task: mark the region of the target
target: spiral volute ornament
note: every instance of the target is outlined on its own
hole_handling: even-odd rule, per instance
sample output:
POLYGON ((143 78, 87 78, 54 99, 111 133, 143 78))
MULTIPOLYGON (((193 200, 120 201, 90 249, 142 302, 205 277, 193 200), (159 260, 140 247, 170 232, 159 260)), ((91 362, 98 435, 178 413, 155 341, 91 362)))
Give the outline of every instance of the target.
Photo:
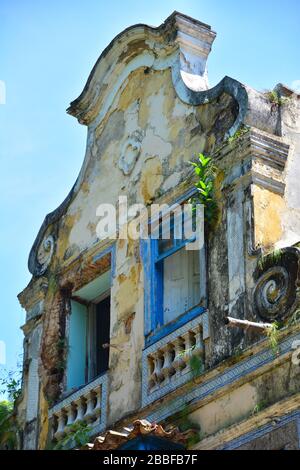
POLYGON ((272 322, 270 321, 283 320, 292 312, 297 296, 299 253, 298 249, 294 248, 286 248, 281 250, 279 256, 271 254, 263 258, 263 263, 260 262, 255 272, 254 277, 256 281, 254 292, 254 308, 259 317, 265 321, 272 322))
POLYGON ((53 235, 49 235, 42 241, 36 253, 35 271, 34 275, 40 275, 44 274, 50 263, 53 255, 54 249, 54 245, 55 243, 53 235))

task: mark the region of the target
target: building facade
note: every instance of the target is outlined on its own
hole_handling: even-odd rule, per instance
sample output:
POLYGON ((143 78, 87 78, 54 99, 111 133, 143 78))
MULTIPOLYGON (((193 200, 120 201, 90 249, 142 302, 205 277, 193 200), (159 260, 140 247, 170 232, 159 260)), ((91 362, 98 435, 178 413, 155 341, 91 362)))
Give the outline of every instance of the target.
POLYGON ((87 127, 86 153, 80 173, 68 196, 56 210, 46 216, 29 255, 30 284, 19 295, 20 304, 25 308, 23 385, 18 407, 18 421, 21 432, 20 446, 25 449, 46 449, 62 441, 75 423, 88 422, 91 439, 110 430, 121 431, 139 418, 163 425, 197 429, 197 437, 184 446, 193 449, 299 449, 300 431, 299 388, 300 384, 299 346, 300 342, 299 306, 300 174, 299 96, 281 84, 270 93, 261 93, 226 76, 215 88, 209 88, 206 62, 216 35, 209 26, 175 11, 159 28, 139 24, 128 28, 117 36, 102 53, 95 65, 79 98, 66 111, 87 127), (210 156, 216 168, 214 195, 219 214, 213 226, 204 226, 204 242, 199 250, 186 250, 186 242, 161 244, 157 239, 120 236, 120 229, 116 238, 98 236, 101 207, 115 207, 120 215, 119 198, 126 196, 128 206, 141 203, 148 211, 153 204, 181 205, 195 195, 195 174, 190 162, 200 153, 210 156), (195 375, 191 358, 196 358, 201 369, 195 375))

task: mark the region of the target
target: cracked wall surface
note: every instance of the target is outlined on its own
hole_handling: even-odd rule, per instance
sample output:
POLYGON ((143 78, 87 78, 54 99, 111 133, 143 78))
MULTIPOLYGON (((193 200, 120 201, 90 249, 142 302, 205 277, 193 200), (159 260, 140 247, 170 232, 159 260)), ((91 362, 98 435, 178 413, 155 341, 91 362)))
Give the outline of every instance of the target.
MULTIPOLYGON (((210 27, 175 12, 159 29, 138 25, 120 34, 103 53, 92 72, 83 92, 67 111, 88 127, 86 153, 80 174, 68 197, 57 210, 47 215, 29 256, 29 267, 33 275, 31 282, 18 297, 27 314, 24 335, 27 342, 40 330, 40 344, 33 350, 25 347, 23 394, 19 404, 19 420, 24 429, 24 447, 44 449, 51 438, 47 411, 65 395, 67 350, 60 344, 67 337, 71 295, 112 267, 110 338, 111 344, 108 377, 107 425, 115 426, 135 415, 142 417, 155 412, 158 405, 168 408, 168 396, 142 411, 142 352, 145 346, 144 331, 144 290, 149 280, 141 257, 140 240, 112 240, 98 238, 96 229, 98 221, 97 207, 105 202, 116 206, 119 196, 127 195, 129 204, 171 203, 194 187, 194 175, 189 161, 201 152, 212 157, 217 169, 215 192, 219 210, 217 222, 206 238, 206 282, 210 337, 206 344, 205 368, 219 374, 234 356, 238 362, 240 352, 255 345, 262 338, 257 332, 226 328, 224 320, 226 316, 259 322, 270 310, 270 286, 279 292, 273 303, 281 302, 288 318, 298 306, 297 288, 298 244, 300 240, 300 200, 298 178, 300 172, 299 97, 281 85, 277 90, 288 98, 285 105, 274 107, 266 96, 227 77, 213 89, 207 89, 206 59, 215 36, 210 27), (26 418, 32 396, 32 367, 37 357, 39 409, 33 429, 32 416, 26 418), (183 27, 187 38, 207 38, 206 58, 201 47, 188 49, 189 39, 182 45, 178 31, 183 27), (259 259, 277 249, 288 250, 282 257, 269 259, 267 267, 257 272, 259 259), (271 277, 259 281, 269 268, 271 277), (114 244, 114 258, 110 249, 114 244)), ((298 393, 299 371, 295 369, 289 374, 287 364, 277 365, 259 379, 251 380, 224 392, 223 396, 192 411, 191 416, 200 425, 205 438, 250 416, 255 406, 263 401, 273 405, 288 396, 298 393)))

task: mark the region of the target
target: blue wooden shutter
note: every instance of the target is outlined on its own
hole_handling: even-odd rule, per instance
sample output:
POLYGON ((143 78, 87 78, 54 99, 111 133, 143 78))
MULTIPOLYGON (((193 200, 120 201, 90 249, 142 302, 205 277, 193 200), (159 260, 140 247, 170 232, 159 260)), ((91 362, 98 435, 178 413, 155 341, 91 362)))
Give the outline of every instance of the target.
POLYGON ((75 301, 71 300, 71 311, 69 329, 69 342, 67 368, 67 390, 83 385, 85 381, 86 353, 86 340, 87 318, 87 307, 75 301))

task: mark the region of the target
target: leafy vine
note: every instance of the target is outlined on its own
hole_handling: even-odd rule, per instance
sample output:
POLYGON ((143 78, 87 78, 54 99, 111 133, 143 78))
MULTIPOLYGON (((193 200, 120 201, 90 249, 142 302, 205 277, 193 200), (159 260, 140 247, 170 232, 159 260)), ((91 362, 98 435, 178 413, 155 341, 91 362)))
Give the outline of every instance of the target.
POLYGON ((218 214, 218 207, 215 198, 215 182, 217 170, 216 166, 213 163, 211 157, 207 156, 206 158, 201 152, 198 156, 198 161, 194 162, 190 161, 189 163, 194 167, 194 174, 196 175, 197 179, 195 186, 197 189, 197 194, 191 199, 191 203, 195 205, 198 204, 202 204, 204 207, 204 219, 207 224, 211 227, 216 222, 218 214))

